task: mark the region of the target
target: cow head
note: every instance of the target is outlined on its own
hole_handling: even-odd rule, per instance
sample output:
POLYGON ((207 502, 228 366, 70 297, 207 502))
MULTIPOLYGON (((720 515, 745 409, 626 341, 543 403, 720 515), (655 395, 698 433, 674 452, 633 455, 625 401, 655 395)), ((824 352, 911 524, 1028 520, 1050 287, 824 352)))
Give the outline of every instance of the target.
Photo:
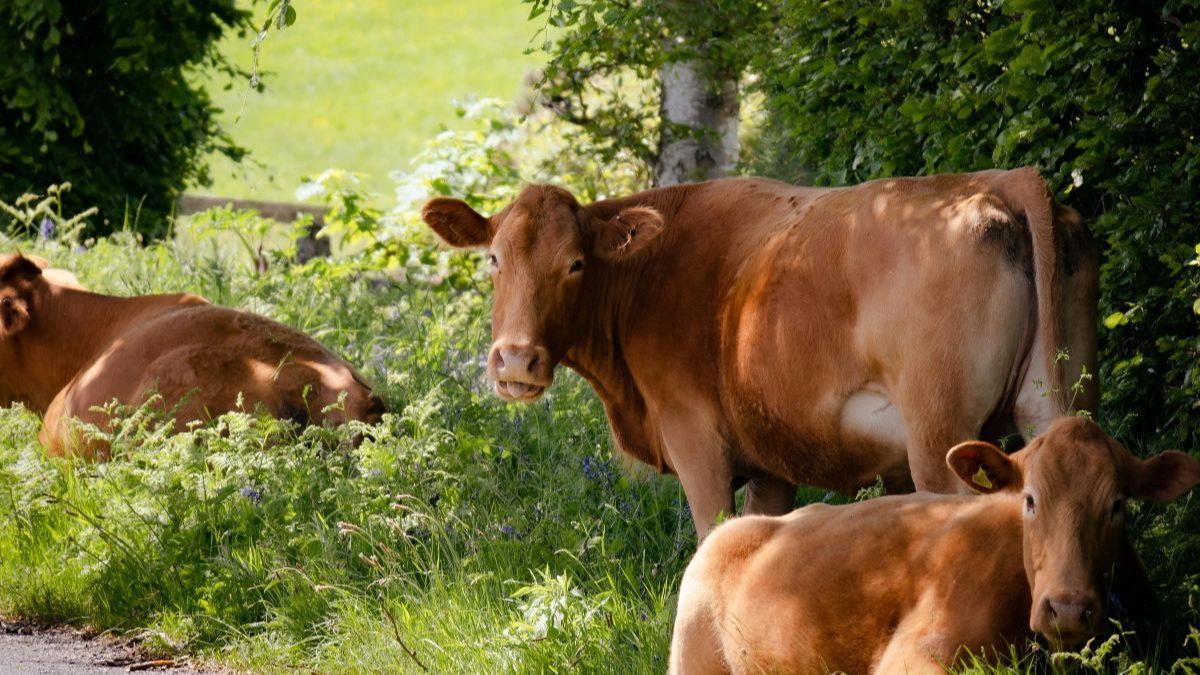
POLYGON ((585 278, 601 266, 615 264, 635 256, 662 227, 662 218, 655 210, 644 207, 625 208, 609 218, 601 218, 560 188, 535 184, 524 189, 516 201, 488 219, 459 199, 437 198, 424 205, 422 219, 447 243, 456 247, 486 248, 495 290, 492 317, 493 342, 488 359, 488 373, 498 395, 506 400, 535 401, 553 381, 553 369, 577 340, 581 292, 585 278))
POLYGON ((1055 646, 1073 647, 1095 635, 1103 620, 1109 578, 1123 540, 1126 499, 1144 499, 1163 502, 1178 498, 1200 481, 1200 462, 1182 452, 1168 451, 1146 460, 1139 459, 1107 435, 1094 423, 1078 416, 1059 419, 1021 451, 1010 456, 988 443, 975 441, 958 444, 948 454, 947 463, 963 481, 979 492, 1011 491, 1022 499, 1024 567, 1032 593, 1030 629, 1045 636, 1055 646))
POLYGON ((6 340, 14 336, 24 329, 30 320, 33 296, 37 281, 41 279, 44 261, 29 258, 19 254, 0 255, 0 340, 6 340))

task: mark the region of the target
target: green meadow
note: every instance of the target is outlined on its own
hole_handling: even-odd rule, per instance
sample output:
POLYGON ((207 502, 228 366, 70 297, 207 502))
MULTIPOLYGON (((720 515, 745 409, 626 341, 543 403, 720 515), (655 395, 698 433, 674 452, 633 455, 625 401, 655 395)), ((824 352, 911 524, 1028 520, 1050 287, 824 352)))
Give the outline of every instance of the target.
MULTIPOLYGON (((392 203, 390 171, 409 168, 409 161, 427 140, 444 128, 461 128, 453 101, 470 97, 515 100, 521 92, 524 77, 539 65, 538 54, 525 55, 538 24, 527 21, 528 7, 519 2, 502 0, 310 0, 296 3, 299 19, 290 29, 272 32, 262 44, 259 67, 266 89, 261 93, 250 90, 247 81, 230 82, 224 75, 212 75, 206 86, 223 112, 219 119, 223 130, 251 153, 241 166, 220 155, 209 158, 214 185, 197 191, 226 197, 295 201, 294 191, 304 178, 334 167, 364 174, 364 187, 386 205, 392 203)), ((251 70, 253 36, 227 35, 220 48, 234 64, 251 70)), ((256 15, 265 15, 264 3, 251 6, 256 15)))

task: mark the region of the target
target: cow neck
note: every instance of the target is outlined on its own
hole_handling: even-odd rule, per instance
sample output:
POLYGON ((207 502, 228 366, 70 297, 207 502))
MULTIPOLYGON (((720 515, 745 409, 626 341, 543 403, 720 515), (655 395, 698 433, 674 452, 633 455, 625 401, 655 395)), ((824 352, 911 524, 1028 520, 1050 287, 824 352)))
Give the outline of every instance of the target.
POLYGON ((624 357, 622 341, 622 328, 626 325, 634 310, 634 291, 644 262, 640 260, 620 265, 601 263, 595 265, 596 271, 590 278, 586 277, 580 300, 580 337, 566 355, 571 362, 609 397, 622 397, 632 382, 624 357))
POLYGON ((56 395, 88 364, 95 360, 127 325, 133 314, 128 308, 136 299, 102 295, 80 290, 49 285, 31 323, 15 337, 19 368, 18 376, 24 382, 29 405, 43 413, 56 395))
POLYGON ((663 216, 665 229, 650 246, 632 259, 615 263, 601 260, 594 261, 590 273, 585 275, 579 303, 578 336, 564 358, 564 363, 584 376, 593 386, 604 403, 619 444, 626 451, 663 470, 664 466, 656 435, 648 427, 646 403, 625 358, 625 330, 633 321, 639 308, 639 293, 644 293, 647 275, 661 251, 669 250, 668 240, 672 237, 671 222, 691 186, 654 189, 628 197, 597 202, 586 207, 599 219, 608 220, 622 209, 634 206, 651 206, 663 216))
POLYGON ((623 356, 623 328, 628 325, 637 309, 639 293, 644 292, 645 274, 661 251, 670 249, 667 242, 673 235, 671 222, 693 186, 675 186, 650 190, 627 197, 599 201, 588 205, 587 209, 600 220, 610 220, 622 209, 637 206, 655 208, 663 217, 664 229, 650 245, 631 259, 618 262, 595 260, 593 274, 585 274, 580 305, 581 338, 568 353, 568 358, 578 363, 593 376, 604 381, 606 388, 616 395, 630 383, 629 372, 623 356))

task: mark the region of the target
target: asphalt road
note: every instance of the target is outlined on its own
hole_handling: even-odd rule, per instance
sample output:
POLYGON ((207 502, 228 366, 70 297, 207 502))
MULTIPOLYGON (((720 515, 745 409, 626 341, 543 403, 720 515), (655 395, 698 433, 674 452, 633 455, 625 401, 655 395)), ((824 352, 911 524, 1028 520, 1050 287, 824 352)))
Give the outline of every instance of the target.
MULTIPOLYGON (((99 639, 86 639, 78 631, 66 628, 32 629, 24 626, 14 627, 0 622, 0 675, 112 675, 129 672, 130 666, 147 665, 130 649, 99 639)), ((194 674, 203 672, 190 668, 178 668, 166 670, 159 668, 146 668, 143 672, 165 672, 181 674, 194 674)))

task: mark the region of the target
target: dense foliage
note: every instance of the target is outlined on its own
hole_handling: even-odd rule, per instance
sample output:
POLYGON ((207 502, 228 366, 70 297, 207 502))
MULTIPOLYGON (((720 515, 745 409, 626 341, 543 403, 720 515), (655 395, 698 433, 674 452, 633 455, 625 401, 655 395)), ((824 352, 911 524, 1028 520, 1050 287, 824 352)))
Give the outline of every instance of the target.
POLYGON ((239 159, 241 152, 214 121, 215 109, 206 91, 188 77, 199 67, 235 72, 215 48, 217 39, 229 28, 244 28, 249 15, 232 0, 133 0, 121 2, 93 2, 89 0, 17 0, 0 5, 0 100, 0 194, 9 199, 66 180, 78 187, 67 198, 67 207, 77 212, 85 206, 99 206, 102 217, 91 220, 91 230, 106 233, 129 223, 145 232, 163 228, 177 192, 191 181, 206 181, 204 157, 213 150, 239 159))

